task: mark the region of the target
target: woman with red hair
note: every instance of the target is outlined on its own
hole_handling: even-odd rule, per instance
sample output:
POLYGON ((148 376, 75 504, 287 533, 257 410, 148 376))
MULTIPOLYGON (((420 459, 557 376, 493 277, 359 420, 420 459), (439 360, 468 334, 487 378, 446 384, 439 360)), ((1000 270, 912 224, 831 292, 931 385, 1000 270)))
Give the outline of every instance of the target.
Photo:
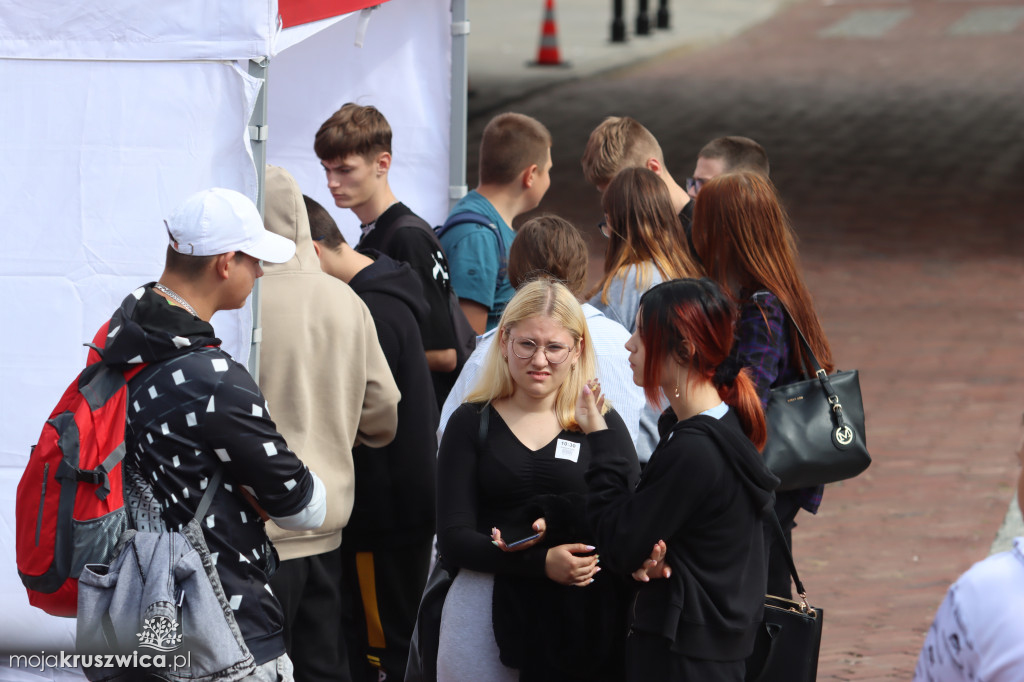
POLYGON ((632 573, 640 583, 630 614, 630 629, 626 644, 627 679, 715 682, 741 682, 762 618, 766 579, 765 519, 770 518, 777 479, 768 471, 758 450, 767 436, 763 414, 750 374, 730 360, 736 310, 731 299, 711 279, 676 279, 653 287, 641 298, 636 330, 627 343, 635 383, 643 387, 651 404, 669 403, 672 409, 662 420, 662 437, 634 490, 601 415, 600 387, 596 383, 586 386, 577 405, 577 422, 588 436, 592 457, 586 477, 589 489, 587 507, 604 567, 618 574, 632 573))
MULTIPOLYGON (((801 368, 813 366, 799 341, 794 323, 802 330, 821 367, 830 373, 834 370, 830 347, 799 269, 795 235, 779 202, 774 186, 764 176, 748 171, 717 176, 703 186, 695 204, 693 237, 695 248, 709 275, 739 301, 740 309, 733 357, 742 367, 749 367, 763 407, 767 406, 770 389, 797 381, 804 376, 801 368)), ((789 544, 795 517, 800 508, 816 514, 824 487, 785 491, 777 494, 776 511, 789 544)), ((770 551, 768 590, 771 594, 791 599, 791 581, 782 546, 776 540, 770 551)))

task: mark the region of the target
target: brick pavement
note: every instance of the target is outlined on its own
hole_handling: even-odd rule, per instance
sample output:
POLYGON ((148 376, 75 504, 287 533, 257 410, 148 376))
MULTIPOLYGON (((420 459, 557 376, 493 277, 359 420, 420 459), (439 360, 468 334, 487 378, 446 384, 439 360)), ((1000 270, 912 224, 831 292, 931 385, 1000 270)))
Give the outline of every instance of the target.
MULTIPOLYGON (((1021 2, 809 0, 795 4, 767 22, 726 43, 696 52, 682 52, 530 97, 514 107, 547 122, 555 137, 553 184, 541 208, 569 217, 588 234, 599 267, 595 224, 600 214, 596 192, 582 182, 578 160, 589 130, 607 114, 631 114, 648 125, 663 144, 669 168, 680 182, 690 171, 702 143, 721 134, 746 134, 763 142, 772 158, 773 174, 800 234, 804 269, 840 366, 861 369, 874 466, 861 478, 829 487, 819 516, 801 516, 794 547, 813 600, 827 610, 819 680, 909 680, 925 630, 949 582, 986 553, 1012 497, 1016 465, 1012 452, 1024 403, 1024 302, 1024 135, 1024 15, 1021 2), (970 32, 1001 16, 987 34, 970 32), (896 15, 850 15, 879 10, 900 12, 896 15)), ((471 121, 471 155, 486 120, 471 121)))

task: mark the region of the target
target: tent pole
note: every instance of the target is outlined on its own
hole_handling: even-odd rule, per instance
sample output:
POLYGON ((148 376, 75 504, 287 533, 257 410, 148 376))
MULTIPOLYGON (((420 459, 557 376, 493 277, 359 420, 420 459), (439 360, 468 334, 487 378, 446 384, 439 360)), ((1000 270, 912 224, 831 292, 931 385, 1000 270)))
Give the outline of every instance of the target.
MULTIPOLYGON (((263 81, 262 82, 248 127, 254 163, 256 167, 257 181, 257 200, 256 204, 261 216, 265 216, 265 181, 267 122, 267 102, 266 97, 268 57, 249 60, 248 74, 263 81)), ((248 366, 249 371, 255 381, 259 382, 260 354, 260 347, 262 336, 262 327, 260 297, 260 279, 256 279, 252 292, 252 335, 248 366)))
POLYGON ((451 0, 452 23, 451 82, 451 103, 449 155, 450 159, 449 174, 449 211, 468 191, 466 176, 467 126, 468 107, 467 102, 468 79, 467 56, 467 37, 470 31, 470 25, 467 15, 467 0, 451 0))

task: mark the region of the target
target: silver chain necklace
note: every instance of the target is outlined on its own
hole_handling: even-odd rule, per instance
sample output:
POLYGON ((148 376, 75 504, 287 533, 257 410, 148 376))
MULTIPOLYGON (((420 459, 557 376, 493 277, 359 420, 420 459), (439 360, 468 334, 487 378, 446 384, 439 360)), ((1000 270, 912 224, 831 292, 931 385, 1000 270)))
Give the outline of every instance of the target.
POLYGON ((182 297, 166 286, 159 282, 156 282, 154 287, 174 301, 189 312, 195 317, 199 317, 194 308, 182 297))

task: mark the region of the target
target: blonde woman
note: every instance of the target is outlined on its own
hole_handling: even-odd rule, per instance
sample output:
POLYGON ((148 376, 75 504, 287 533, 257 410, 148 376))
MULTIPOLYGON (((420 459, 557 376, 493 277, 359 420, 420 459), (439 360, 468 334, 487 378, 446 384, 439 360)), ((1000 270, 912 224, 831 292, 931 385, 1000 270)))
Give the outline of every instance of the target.
MULTIPOLYGON (((443 609, 438 658, 438 681, 588 680, 621 679, 623 638, 620 625, 626 597, 622 584, 613 576, 601 574, 582 504, 587 488, 583 476, 590 462, 590 446, 575 419, 575 400, 595 372, 594 352, 582 308, 568 288, 548 278, 523 284, 508 304, 499 323, 499 336, 490 348, 477 385, 450 420, 440 445, 438 465, 438 537, 440 554, 447 568, 459 570, 443 609), (512 543, 536 535, 522 544, 512 543)), ((627 428, 614 410, 606 409, 607 435, 621 451, 633 483, 639 478, 639 467, 627 428)))

